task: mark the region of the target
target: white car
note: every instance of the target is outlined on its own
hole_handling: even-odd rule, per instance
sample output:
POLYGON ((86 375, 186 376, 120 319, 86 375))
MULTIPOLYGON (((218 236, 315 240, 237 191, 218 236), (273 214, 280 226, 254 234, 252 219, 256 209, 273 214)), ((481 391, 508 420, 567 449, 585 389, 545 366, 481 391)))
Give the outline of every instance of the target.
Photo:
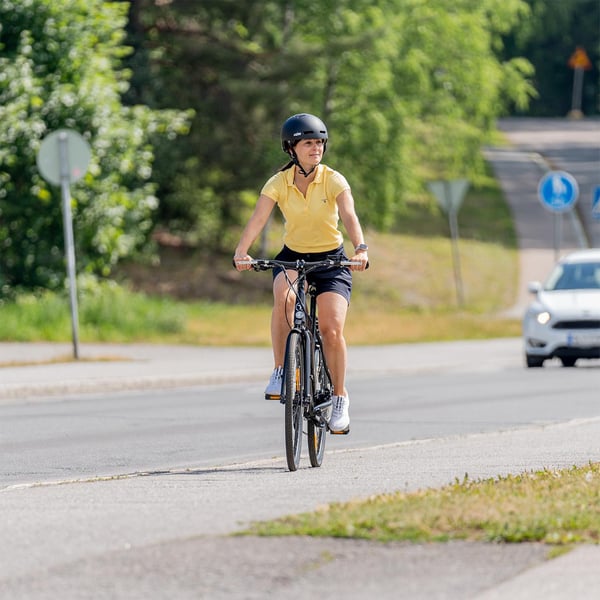
POLYGON ((528 306, 522 324, 527 367, 541 367, 546 359, 558 357, 565 367, 573 367, 579 358, 600 358, 600 248, 574 252, 561 259, 555 266, 544 285, 538 282, 530 282, 528 290, 536 296, 534 301, 528 306))

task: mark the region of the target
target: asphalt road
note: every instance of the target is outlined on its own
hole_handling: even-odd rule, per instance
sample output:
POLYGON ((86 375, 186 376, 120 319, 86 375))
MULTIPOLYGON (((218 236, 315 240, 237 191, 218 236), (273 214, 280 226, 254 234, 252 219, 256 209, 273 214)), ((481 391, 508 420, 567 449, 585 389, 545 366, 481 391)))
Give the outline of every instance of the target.
MULTIPOLYGON (((330 438, 323 468, 311 469, 306 459, 298 473, 288 473, 283 456, 281 405, 261 400, 262 382, 106 394, 60 395, 7 400, 0 407, 0 537, 0 598, 215 599, 301 598, 314 594, 341 594, 348 598, 518 598, 545 583, 555 587, 565 576, 548 577, 545 547, 540 545, 498 546, 491 544, 409 545, 340 540, 230 538, 228 534, 242 529, 251 521, 310 510, 327 503, 400 490, 407 491, 449 483, 467 474, 474 479, 533 469, 562 467, 600 460, 600 418, 596 400, 600 361, 590 361, 573 370, 552 365, 542 370, 523 370, 517 339, 488 342, 415 346, 412 363, 398 360, 407 347, 393 347, 369 369, 357 370, 351 377, 353 426, 351 436, 330 438), (443 363, 440 354, 451 349, 453 356, 443 363)), ((587 592, 590 572, 583 572, 567 589, 587 592)), ((544 598, 561 598, 562 590, 550 587, 544 598)))
MULTIPOLYGON (((186 468, 202 468, 283 456, 282 422, 284 409, 279 403, 261 400, 264 382, 244 384, 194 387, 174 390, 148 390, 102 395, 72 395, 0 405, 0 448, 2 456, 0 487, 186 468)), ((411 371, 400 376, 386 373, 356 375, 350 378, 353 423, 351 435, 330 437, 328 447, 333 450, 372 447, 378 445, 510 429, 596 416, 599 412, 597 390, 600 361, 581 361, 577 369, 564 369, 554 365, 538 371, 523 370, 516 342, 512 364, 478 365, 447 371, 411 371)), ((481 341, 471 352, 487 355, 494 351, 494 343, 481 341)))

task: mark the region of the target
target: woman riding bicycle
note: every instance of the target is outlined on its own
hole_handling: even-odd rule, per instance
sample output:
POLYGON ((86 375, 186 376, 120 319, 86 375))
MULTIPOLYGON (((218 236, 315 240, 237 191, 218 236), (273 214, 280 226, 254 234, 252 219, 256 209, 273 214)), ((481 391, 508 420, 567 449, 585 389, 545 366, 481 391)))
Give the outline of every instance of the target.
MULTIPOLYGON (((286 120, 281 129, 282 150, 292 159, 263 186, 255 208, 242 234, 234 255, 234 262, 238 271, 250 269, 251 265, 239 263, 251 260, 248 251, 263 229, 275 205, 279 205, 285 221, 284 246, 275 259, 287 261, 303 260, 316 261, 331 256, 344 256, 343 236, 338 227, 340 218, 355 249, 351 259, 361 265, 313 271, 309 276, 308 282, 316 286, 318 313, 326 360, 330 370, 334 387, 332 400, 333 408, 328 427, 336 433, 349 430, 349 398, 345 383, 347 351, 343 333, 352 287, 352 270, 363 271, 368 263, 367 250, 350 187, 344 176, 320 162, 327 148, 328 134, 325 124, 316 116, 304 113, 294 115, 286 120)), ((266 399, 280 399, 286 337, 293 319, 294 301, 281 268, 275 268, 273 272, 274 305, 271 322, 271 333, 275 368, 265 391, 266 399)), ((288 270, 288 277, 295 274, 288 270)))

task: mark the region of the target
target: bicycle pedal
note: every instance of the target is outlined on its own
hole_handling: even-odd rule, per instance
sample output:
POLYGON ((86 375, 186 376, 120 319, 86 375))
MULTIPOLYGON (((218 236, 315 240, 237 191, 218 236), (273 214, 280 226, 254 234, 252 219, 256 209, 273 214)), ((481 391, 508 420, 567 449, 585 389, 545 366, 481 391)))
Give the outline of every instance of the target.
POLYGON ((273 401, 276 400, 280 400, 281 398, 281 396, 279 394, 275 395, 269 394, 265 394, 265 400, 273 401))
POLYGON ((339 431, 335 431, 330 429, 330 433, 333 435, 345 435, 349 434, 350 430, 349 426, 347 429, 339 431))

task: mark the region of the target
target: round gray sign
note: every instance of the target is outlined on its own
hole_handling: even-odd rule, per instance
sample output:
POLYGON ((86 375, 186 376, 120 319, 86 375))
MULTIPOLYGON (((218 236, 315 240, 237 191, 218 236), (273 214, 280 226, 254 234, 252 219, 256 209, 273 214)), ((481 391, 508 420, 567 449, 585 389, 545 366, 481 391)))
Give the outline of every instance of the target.
POLYGON ((63 176, 67 178, 69 183, 76 182, 85 175, 91 158, 91 151, 88 143, 77 131, 66 129, 60 129, 49 134, 42 142, 37 157, 37 166, 42 176, 49 182, 56 185, 61 185, 63 176))

